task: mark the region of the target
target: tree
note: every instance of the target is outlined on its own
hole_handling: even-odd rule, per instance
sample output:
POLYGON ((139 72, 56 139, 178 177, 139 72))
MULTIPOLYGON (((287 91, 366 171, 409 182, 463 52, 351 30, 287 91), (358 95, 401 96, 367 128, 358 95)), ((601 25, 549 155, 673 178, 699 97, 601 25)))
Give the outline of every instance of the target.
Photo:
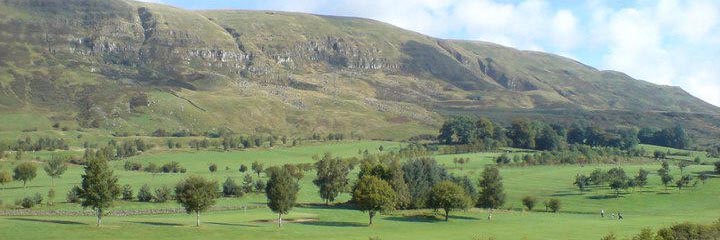
POLYGON ((523 205, 529 210, 527 211, 532 211, 535 205, 537 200, 535 197, 529 196, 525 196, 522 200, 523 205))
MULTIPOLYGON (((411 206, 417 208, 422 208, 425 204, 427 195, 431 188, 431 187, 440 182, 450 179, 450 174, 448 174, 445 168, 437 163, 433 158, 419 158, 406 162, 402 165, 403 177, 408 188, 411 198, 411 206)), ((384 180, 390 182, 390 179, 380 174, 374 174, 384 180)), ((392 172, 385 169, 380 171, 385 173, 392 172)), ((381 168, 383 166, 375 166, 381 168)))
POLYGON ((480 196, 477 202, 480 207, 493 209, 499 207, 503 205, 505 201, 505 194, 503 191, 503 187, 502 178, 497 167, 498 166, 486 166, 483 172, 482 177, 479 182, 480 189, 480 196))
POLYGON ((57 156, 52 156, 52 158, 45 164, 44 169, 47 174, 51 179, 51 188, 54 188, 54 179, 59 177, 67 170, 67 166, 64 158, 57 156))
POLYGON ((241 189, 232 178, 228 177, 224 183, 223 182, 222 189, 223 195, 227 197, 232 196, 242 196, 242 192, 241 189))
POLYGON ((241 173, 245 173, 248 169, 246 165, 242 164, 239 169, 240 174, 241 173))
POLYGON ((680 190, 684 187, 688 186, 692 180, 692 177, 689 175, 683 175, 676 181, 676 185, 680 190))
POLYGON ((456 143, 463 144, 467 144, 471 142, 475 136, 475 130, 472 118, 465 116, 454 116, 449 120, 444 123, 440 130, 440 133, 438 137, 441 143, 448 144, 456 143))
POLYGON ((244 193, 248 193, 252 192, 252 187, 253 189, 252 183, 253 185, 253 180, 252 175, 248 173, 249 174, 245 174, 243 179, 242 186, 242 190, 244 193))
POLYGON ((575 180, 574 185, 575 185, 579 188, 581 192, 585 190, 589 184, 591 179, 589 178, 591 177, 586 176, 583 174, 577 174, 575 180))
POLYGON ((36 177, 37 167, 34 163, 30 162, 24 162, 19 164, 15 167, 14 172, 13 179, 17 181, 22 181, 23 183, 23 187, 26 187, 26 182, 30 181, 36 177))
POLYGON ((367 175, 362 177, 355 187, 352 195, 352 201, 358 209, 369 214, 369 225, 373 225, 373 218, 378 212, 382 213, 386 213, 394 210, 396 206, 396 198, 395 193, 389 184, 385 181, 375 176, 367 175))
POLYGON ((477 139, 489 139, 494 137, 495 131, 495 127, 492 121, 485 117, 481 117, 475 122, 476 136, 477 139))
POLYGON ((715 168, 715 172, 716 174, 720 174, 720 161, 714 163, 715 168))
POLYGON ((263 164, 260 163, 256 161, 252 163, 251 168, 257 175, 259 178, 260 174, 261 173, 262 173, 264 169, 263 164))
POLYGON ((84 207, 89 207, 93 209, 97 212, 97 226, 100 226, 104 210, 112 206, 114 200, 117 199, 120 194, 120 188, 118 184, 118 180, 109 166, 107 160, 103 157, 95 157, 86 160, 85 171, 82 176, 82 180, 80 192, 81 204, 84 207))
POLYGON ((536 138, 535 143, 536 141, 536 149, 540 150, 553 151, 559 150, 563 144, 561 138, 553 128, 549 126, 545 126, 536 138))
POLYGON ((428 200, 427 206, 436 209, 443 209, 445 213, 445 221, 448 221, 450 211, 458 209, 467 209, 470 205, 472 201, 468 196, 463 188, 456 184, 450 181, 446 180, 437 184, 430 190, 428 200))
POLYGON ((352 169, 349 163, 339 158, 334 158, 327 152, 320 160, 315 163, 316 173, 316 178, 312 181, 319 188, 319 192, 321 199, 325 200, 326 204, 333 202, 338 195, 343 191, 347 189, 348 181, 348 175, 352 169))
POLYGON ((545 206, 553 212, 559 212, 559 211, 561 207, 561 201, 558 199, 552 198, 547 202, 547 206, 545 206))
POLYGON ((649 173, 647 170, 641 168, 638 172, 634 179, 635 181, 635 185, 642 188, 643 187, 647 184, 647 177, 649 173))
POLYGON ((125 184, 122 189, 122 194, 121 192, 122 198, 122 200, 129 201, 131 201, 133 198, 133 191, 131 185, 127 184, 125 184))
POLYGON ((274 167, 267 170, 270 176, 265 191, 268 200, 267 205, 272 211, 278 214, 278 226, 281 226, 282 222, 282 215, 288 213, 293 207, 297 199, 297 194, 299 191, 299 185, 287 171, 287 170, 283 168, 274 167))
POLYGON ((208 168, 211 173, 215 173, 217 170, 217 165, 213 163, 211 164, 210 164, 208 168))
POLYGON ((204 178, 197 176, 191 176, 186 179, 178 183, 175 188, 175 195, 178 203, 183 206, 188 214, 195 213, 196 217, 196 226, 200 226, 200 213, 205 211, 215 204, 215 200, 218 196, 217 189, 219 184, 215 181, 205 180, 204 178))
POLYGON ((5 171, 1 171, 0 174, 0 185, 4 185, 11 182, 13 180, 12 177, 9 172, 5 171))
POLYGON ((680 174, 683 175, 684 171, 685 168, 690 165, 690 162, 688 161, 681 160, 677 163, 679 170, 680 168, 680 174))
POLYGON ((673 178, 665 168, 662 168, 658 170, 658 174, 660 177, 663 185, 664 185, 666 191, 668 186, 673 180, 673 178))
POLYGON ((146 184, 144 184, 139 190, 137 196, 138 201, 143 202, 150 202, 154 197, 148 185, 146 184))
POLYGON ((601 169, 597 168, 598 169, 594 169, 592 173, 590 175, 590 180, 595 186, 602 185, 607 181, 607 176, 606 172, 602 171, 601 169))
POLYGON ((517 119, 513 121, 509 130, 508 136, 512 141, 514 147, 520 148, 531 149, 535 149, 536 145, 535 139, 536 135, 536 132, 532 125, 528 120, 524 119, 517 119))
POLYGON ((607 174, 610 180, 609 187, 614 190, 615 190, 616 194, 616 197, 619 197, 620 191, 621 189, 625 189, 628 188, 628 182, 629 180, 626 174, 622 168, 618 167, 609 170, 607 174))

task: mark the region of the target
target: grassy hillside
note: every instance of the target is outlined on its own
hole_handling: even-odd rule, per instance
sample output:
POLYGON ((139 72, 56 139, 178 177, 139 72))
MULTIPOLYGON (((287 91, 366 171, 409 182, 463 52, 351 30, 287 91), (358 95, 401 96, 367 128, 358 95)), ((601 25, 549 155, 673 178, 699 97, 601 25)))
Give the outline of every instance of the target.
POLYGON ((112 133, 146 134, 160 127, 173 131, 184 130, 202 132, 225 127, 236 132, 310 135, 315 132, 323 133, 340 132, 371 138, 400 139, 423 133, 433 133, 446 114, 480 114, 504 121, 517 117, 557 119, 569 117, 587 119, 602 125, 663 126, 681 123, 705 139, 717 137, 720 132, 720 110, 674 87, 660 86, 633 79, 621 73, 597 70, 566 58, 544 53, 521 51, 489 43, 436 39, 373 20, 269 11, 191 11, 164 5, 121 0, 8 0, 0 2, 0 68, 0 114, 26 117, 33 120, 20 124, 0 117, 0 130, 14 133, 29 128, 48 129, 48 124, 59 122, 71 128, 96 128, 112 133))

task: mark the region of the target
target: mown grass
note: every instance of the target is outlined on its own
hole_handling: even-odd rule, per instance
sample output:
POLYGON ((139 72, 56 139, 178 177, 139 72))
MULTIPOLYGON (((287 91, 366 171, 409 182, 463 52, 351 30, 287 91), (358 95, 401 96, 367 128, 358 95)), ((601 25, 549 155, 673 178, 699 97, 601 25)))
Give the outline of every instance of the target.
MULTIPOLYGON (((646 163, 621 165, 629 175, 634 175, 641 167, 651 172, 649 186, 623 192, 618 199, 608 187, 593 187, 590 191, 580 192, 572 183, 576 174, 589 172, 596 168, 608 169, 617 165, 573 165, 518 167, 501 167, 507 198, 506 206, 494 212, 492 221, 487 221, 488 211, 479 209, 454 213, 449 223, 430 216, 434 213, 430 210, 397 211, 391 215, 381 216, 374 226, 366 227, 367 215, 359 211, 338 207, 323 207, 312 182, 314 172, 308 172, 301 182, 300 203, 286 219, 316 219, 310 222, 287 223, 281 229, 269 221, 277 216, 265 208, 265 195, 256 193, 237 198, 220 198, 217 206, 260 206, 249 210, 214 211, 203 214, 201 218, 203 225, 199 228, 192 227, 194 220, 193 216, 182 214, 125 216, 106 216, 103 227, 95 228, 93 216, 70 217, 66 216, 0 217, 0 231, 10 239, 65 239, 69 237, 87 239, 198 239, 225 239, 229 238, 252 239, 366 239, 373 237, 384 239, 486 239, 491 236, 500 239, 598 239, 611 231, 622 237, 634 234, 644 227, 657 228, 684 221, 709 222, 717 219, 720 208, 720 180, 716 177, 694 187, 681 190, 672 187, 666 191, 654 171, 661 167, 659 161, 646 163), (562 202, 561 213, 545 213, 541 202, 550 198, 559 198, 562 202), (539 198, 535 211, 530 212, 523 210, 520 199, 527 195, 539 198), (625 217, 623 221, 600 218, 599 212, 603 208, 608 214, 622 212, 625 217)), ((218 151, 190 151, 182 150, 149 152, 130 159, 145 164, 151 162, 161 164, 171 161, 179 161, 190 173, 221 181, 230 176, 240 183, 243 175, 237 171, 240 164, 250 165, 254 161, 264 162, 266 166, 288 163, 312 162, 313 155, 329 152, 345 157, 358 156, 358 151, 367 149, 373 154, 381 144, 386 150, 397 149, 402 143, 373 141, 318 143, 295 147, 224 152, 218 151), (218 172, 210 173, 207 168, 210 163, 218 164, 218 172)), ((468 175, 477 180, 485 164, 492 164, 499 153, 471 153, 433 156, 454 174, 468 175), (453 164, 452 159, 457 157, 471 158, 470 162, 460 167, 453 164)), ((144 183, 154 188, 164 185, 172 186, 186 175, 180 174, 152 174, 141 172, 129 172, 122 169, 123 161, 114 161, 112 165, 122 184, 131 184, 135 191, 144 183)), ((18 181, 2 187, 0 197, 7 206, 17 198, 37 192, 45 194, 49 188, 50 180, 40 171, 37 178, 24 189, 18 181)), ((56 182, 59 198, 63 198, 68 189, 80 181, 81 167, 73 166, 56 182)), ((180 208, 175 202, 147 203, 118 201, 114 209, 153 209, 180 208)), ((34 209, 82 210, 75 204, 59 203, 54 206, 41 206, 34 209)), ((711 171, 713 167, 705 165, 693 165, 684 170, 686 174, 711 171)), ((14 161, 0 161, 0 169, 9 170, 14 161)), ((348 201, 350 194, 342 194, 338 201, 348 201)), ((679 177, 679 170, 672 165, 672 174, 679 177)))

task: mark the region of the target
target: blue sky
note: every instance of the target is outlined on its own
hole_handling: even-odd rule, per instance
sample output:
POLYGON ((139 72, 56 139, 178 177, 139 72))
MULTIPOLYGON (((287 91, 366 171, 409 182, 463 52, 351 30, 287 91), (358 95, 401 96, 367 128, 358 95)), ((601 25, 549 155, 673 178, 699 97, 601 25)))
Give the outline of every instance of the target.
POLYGON ((363 0, 185 0, 144 0, 150 2, 158 2, 188 9, 249 9, 291 11, 372 18, 435 37, 489 41, 521 49, 543 51, 570 57, 599 69, 618 70, 637 78, 658 84, 679 86, 694 95, 719 107, 720 104, 720 0, 605 0, 554 0, 377 0, 373 1, 363 0))

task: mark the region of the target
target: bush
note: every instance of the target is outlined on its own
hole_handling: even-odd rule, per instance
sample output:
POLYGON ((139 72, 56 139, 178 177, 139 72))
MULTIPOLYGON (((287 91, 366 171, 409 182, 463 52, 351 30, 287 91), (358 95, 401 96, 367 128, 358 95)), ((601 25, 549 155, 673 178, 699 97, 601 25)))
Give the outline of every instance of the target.
POLYGON ((260 179, 258 179, 255 183, 255 191, 258 192, 264 192, 265 189, 267 184, 266 183, 264 180, 260 179))
POLYGON ((561 208, 561 201, 558 199, 553 198, 546 202, 546 208, 553 212, 559 212, 559 211, 561 208))
POLYGON ((146 184, 142 186, 138 192, 137 197, 138 201, 143 202, 150 202, 154 197, 150 190, 149 186, 146 184))
POLYGON ((172 200, 172 191, 169 187, 165 186, 159 187, 161 188, 156 189, 154 199, 155 197, 155 201, 159 203, 167 202, 168 200, 172 200))
POLYGON ((502 155, 496 158, 496 163, 501 164, 510 164, 512 160, 509 156, 508 154, 504 153, 502 155))
POLYGON ((185 173, 186 171, 186 169, 179 164, 179 163, 175 161, 171 161, 171 162, 164 164, 160 169, 161 172, 166 173, 185 173))
POLYGON ((122 193, 122 200, 129 201, 133 199, 133 192, 132 187, 128 184, 127 184, 123 186, 122 193))
POLYGON ((32 201, 37 205, 41 204, 43 200, 43 198, 42 194, 38 193, 35 193, 33 197, 32 196, 32 201))
POLYGON ((70 189, 67 195, 66 199, 68 203, 79 203, 80 199, 80 193, 81 189, 77 186, 74 186, 74 187, 70 189))
POLYGON ((213 173, 217 171, 217 165, 213 163, 214 164, 211 164, 208 168, 211 173, 213 173))
POLYGON ((243 165, 240 166, 239 171, 241 173, 245 173, 248 169, 248 167, 247 166, 243 164, 243 165))
POLYGON ((27 209, 34 207, 36 203, 35 202, 31 197, 26 197, 20 200, 16 200, 16 205, 20 206, 27 209))
POLYGON ((51 188, 48 192, 47 196, 48 198, 47 202, 49 206, 53 204, 53 199, 54 199, 56 194, 55 190, 51 188))
POLYGON ((159 169, 158 168, 156 164, 151 162, 151 163, 148 164, 144 169, 145 172, 153 173, 157 173, 159 169))
POLYGON ((523 206, 524 205, 530 212, 533 209, 537 201, 535 197, 529 196, 527 196, 522 199, 523 206))
POLYGON ((235 181, 228 177, 224 183, 223 184, 222 189, 223 195, 227 197, 234 196, 239 197, 243 195, 243 193, 240 188, 235 182, 235 181))
POLYGON ((127 171, 140 171, 142 168, 142 164, 137 162, 127 161, 126 161, 124 165, 124 169, 127 171))
POLYGON ((715 161, 714 167, 715 165, 715 172, 716 174, 720 174, 720 161, 716 162, 715 161))

